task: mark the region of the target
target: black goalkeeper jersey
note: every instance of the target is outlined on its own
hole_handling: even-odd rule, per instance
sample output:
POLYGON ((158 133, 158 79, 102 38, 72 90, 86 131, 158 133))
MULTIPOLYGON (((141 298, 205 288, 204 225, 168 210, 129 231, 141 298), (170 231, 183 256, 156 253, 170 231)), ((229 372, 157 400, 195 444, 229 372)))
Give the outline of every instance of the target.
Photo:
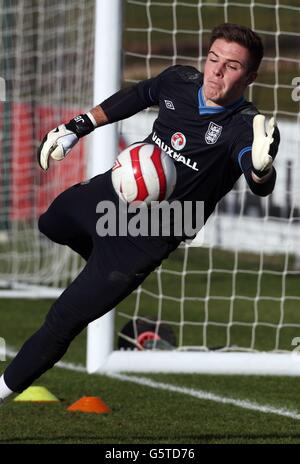
POLYGON ((110 121, 123 119, 147 107, 158 105, 159 111, 158 116, 154 123, 152 132, 144 141, 157 144, 173 159, 177 170, 177 183, 170 200, 184 200, 205 201, 205 221, 214 209, 217 203, 233 186, 243 172, 252 191, 257 194, 263 196, 268 194, 272 191, 275 181, 275 171, 268 181, 263 184, 256 184, 251 178, 251 148, 253 140, 252 120, 258 110, 243 98, 228 107, 206 107, 202 92, 203 74, 193 67, 176 65, 168 68, 156 77, 142 81, 130 89, 122 90, 101 104, 110 121))

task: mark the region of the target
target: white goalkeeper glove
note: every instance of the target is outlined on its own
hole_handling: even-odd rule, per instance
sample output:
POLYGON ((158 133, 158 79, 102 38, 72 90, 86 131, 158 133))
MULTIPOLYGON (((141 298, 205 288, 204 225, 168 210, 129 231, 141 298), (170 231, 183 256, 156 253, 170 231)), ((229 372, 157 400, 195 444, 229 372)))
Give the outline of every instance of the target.
POLYGON ((274 118, 273 116, 268 123, 267 132, 265 132, 265 116, 258 114, 253 118, 253 133, 252 156, 252 170, 257 177, 261 178, 270 172, 275 157, 277 153, 280 140, 280 134, 274 118))
POLYGON ((48 133, 44 138, 38 150, 38 162, 41 168, 46 171, 49 166, 49 157, 57 161, 63 160, 80 138, 88 134, 94 130, 95 126, 95 122, 92 117, 87 114, 83 114, 75 117, 66 124, 62 124, 48 133))

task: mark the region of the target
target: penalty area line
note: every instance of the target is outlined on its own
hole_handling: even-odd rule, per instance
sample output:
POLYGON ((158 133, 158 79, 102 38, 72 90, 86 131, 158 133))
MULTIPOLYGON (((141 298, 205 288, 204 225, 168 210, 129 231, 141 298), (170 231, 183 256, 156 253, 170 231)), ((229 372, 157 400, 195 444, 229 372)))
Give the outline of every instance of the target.
MULTIPOLYGON (((248 400, 242 400, 218 395, 208 391, 199 390, 156 381, 148 378, 115 373, 96 373, 92 375, 101 375, 121 381, 130 382, 139 385, 145 386, 156 389, 187 395, 201 400, 212 401, 221 404, 226 404, 239 407, 245 409, 268 414, 274 414, 280 416, 287 417, 296 420, 300 420, 300 412, 295 411, 284 408, 277 408, 271 405, 264 405, 248 400)), ((87 373, 86 369, 83 365, 60 361, 53 366, 59 368, 76 372, 87 373)), ((6 356, 9 358, 13 358, 18 353, 10 347, 6 347, 6 356)))

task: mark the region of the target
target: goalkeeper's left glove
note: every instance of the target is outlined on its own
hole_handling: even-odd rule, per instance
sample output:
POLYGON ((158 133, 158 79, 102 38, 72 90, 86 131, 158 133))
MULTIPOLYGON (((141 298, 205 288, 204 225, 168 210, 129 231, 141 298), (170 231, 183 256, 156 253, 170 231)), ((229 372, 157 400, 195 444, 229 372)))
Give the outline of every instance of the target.
POLYGON ((252 152, 252 171, 257 177, 261 178, 268 174, 272 167, 273 161, 277 153, 280 140, 280 134, 274 117, 271 118, 268 124, 267 132, 265 132, 265 116, 258 114, 253 119, 253 137, 252 152))
POLYGON ((77 116, 71 120, 66 124, 62 124, 48 133, 44 138, 38 150, 37 156, 40 167, 45 171, 48 169, 50 157, 57 161, 63 160, 80 138, 88 134, 94 130, 95 126, 89 113, 77 116))

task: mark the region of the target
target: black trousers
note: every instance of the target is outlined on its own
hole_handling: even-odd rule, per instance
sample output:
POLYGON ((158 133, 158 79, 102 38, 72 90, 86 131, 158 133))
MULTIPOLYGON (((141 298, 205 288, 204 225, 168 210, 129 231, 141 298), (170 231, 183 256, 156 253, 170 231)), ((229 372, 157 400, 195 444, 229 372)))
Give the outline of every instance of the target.
POLYGON ((102 236, 97 235, 96 225, 99 215, 96 211, 97 204, 104 200, 110 200, 118 207, 118 199, 111 184, 110 171, 95 177, 87 183, 76 184, 58 196, 39 220, 39 230, 53 241, 70 247, 82 256, 86 261, 86 265, 78 276, 52 305, 41 328, 27 340, 17 355, 4 372, 5 382, 12 391, 21 392, 42 374, 60 360, 67 350, 73 338, 85 328, 87 324, 103 315, 112 309, 142 283, 146 276, 160 264, 178 244, 158 237, 102 236))

